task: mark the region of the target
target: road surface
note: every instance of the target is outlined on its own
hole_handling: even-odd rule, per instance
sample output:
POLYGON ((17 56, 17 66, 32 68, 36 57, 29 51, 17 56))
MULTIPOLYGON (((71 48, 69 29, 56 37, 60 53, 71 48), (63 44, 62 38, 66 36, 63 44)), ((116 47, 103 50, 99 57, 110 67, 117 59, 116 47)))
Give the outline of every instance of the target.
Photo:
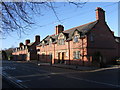
POLYGON ((3 67, 3 73, 11 78, 15 80, 16 83, 20 83, 20 85, 22 85, 26 88, 120 88, 120 77, 119 79, 120 73, 120 68, 108 69, 101 70, 95 71, 86 72, 82 71, 78 71, 69 69, 66 69, 49 66, 39 66, 33 63, 31 63, 23 61, 3 61, 2 65, 3 67))

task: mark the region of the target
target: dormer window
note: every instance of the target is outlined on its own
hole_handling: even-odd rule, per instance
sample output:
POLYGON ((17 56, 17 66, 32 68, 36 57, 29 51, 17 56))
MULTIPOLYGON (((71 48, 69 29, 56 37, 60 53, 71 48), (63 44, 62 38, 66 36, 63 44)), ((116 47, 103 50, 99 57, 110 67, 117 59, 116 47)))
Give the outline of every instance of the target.
POLYGON ((25 46, 25 49, 28 49, 28 46, 25 46))
POLYGON ((73 39, 74 42, 78 42, 79 36, 77 35, 75 35, 73 39))
POLYGON ((22 46, 22 50, 24 50, 24 46, 22 46))
POLYGON ((42 41, 42 48, 44 48, 44 43, 46 42, 42 41))
POLYGON ((58 45, 65 45, 65 40, 66 38, 64 34, 62 33, 60 33, 58 37, 58 45))
POLYGON ((20 50, 22 50, 22 47, 20 47, 20 50))
POLYGON ((64 39, 59 39, 58 41, 58 45, 64 45, 65 44, 64 39))
POLYGON ((73 34, 73 42, 78 42, 79 41, 80 33, 77 29, 76 29, 73 34))
POLYGON ((17 52, 18 51, 17 47, 15 51, 17 52))
POLYGON ((52 46, 52 39, 50 39, 49 42, 49 46, 52 46))

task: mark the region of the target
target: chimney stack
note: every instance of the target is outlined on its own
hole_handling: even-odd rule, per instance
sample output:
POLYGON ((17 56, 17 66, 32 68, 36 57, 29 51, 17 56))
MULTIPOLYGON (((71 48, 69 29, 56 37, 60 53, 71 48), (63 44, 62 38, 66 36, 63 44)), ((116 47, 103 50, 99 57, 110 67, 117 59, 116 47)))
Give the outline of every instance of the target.
POLYGON ((19 43, 19 47, 23 47, 21 46, 25 44, 22 43, 23 42, 19 43))
POLYGON ((37 35, 35 37, 35 42, 40 42, 40 37, 41 36, 37 35))
POLYGON ((63 25, 60 25, 56 26, 56 35, 57 35, 62 32, 64 31, 64 26, 63 25))
POLYGON ((25 42, 25 46, 26 45, 30 43, 30 40, 28 38, 25 42))
POLYGON ((96 9, 96 20, 99 20, 101 22, 105 22, 105 12, 102 8, 98 7, 96 9))

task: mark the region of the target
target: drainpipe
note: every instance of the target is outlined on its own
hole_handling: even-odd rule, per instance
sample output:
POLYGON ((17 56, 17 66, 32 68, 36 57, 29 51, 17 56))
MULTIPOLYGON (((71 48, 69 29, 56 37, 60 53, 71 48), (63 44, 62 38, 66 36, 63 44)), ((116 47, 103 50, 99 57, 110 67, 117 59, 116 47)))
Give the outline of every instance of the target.
MULTIPOLYGON (((55 43, 54 45, 54 65, 55 63, 55 43)), ((52 62, 52 64, 53 64, 53 63, 52 62)))
POLYGON ((46 53, 46 56, 45 54, 46 59, 46 63, 48 63, 47 56, 47 44, 45 49, 46 53))
POLYGON ((69 66, 70 64, 70 41, 68 41, 68 45, 69 55, 69 66))
POLYGON ((82 40, 82 55, 83 65, 84 67, 84 59, 83 61, 84 53, 83 42, 83 37, 82 40))
POLYGON ((83 61, 84 53, 84 49, 83 44, 83 40, 85 37, 84 35, 82 38, 81 36, 82 42, 82 55, 83 65, 84 67, 84 59, 83 61))

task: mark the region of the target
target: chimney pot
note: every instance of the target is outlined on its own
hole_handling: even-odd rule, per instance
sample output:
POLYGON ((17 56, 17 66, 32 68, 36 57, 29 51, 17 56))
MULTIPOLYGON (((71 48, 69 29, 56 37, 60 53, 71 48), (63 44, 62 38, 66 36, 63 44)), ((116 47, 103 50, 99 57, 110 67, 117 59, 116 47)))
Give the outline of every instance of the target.
POLYGON ((21 46, 25 44, 22 43, 23 42, 19 43, 19 47, 23 47, 21 46))
POLYGON ((40 37, 41 36, 37 35, 35 37, 35 42, 40 42, 40 37))
POLYGON ((96 19, 100 21, 105 22, 105 12, 102 8, 98 7, 96 9, 96 19))
POLYGON ((64 31, 64 26, 63 25, 60 25, 56 26, 56 35, 57 35, 62 32, 64 31))
POLYGON ((28 38, 25 42, 26 45, 30 43, 30 40, 28 38))

